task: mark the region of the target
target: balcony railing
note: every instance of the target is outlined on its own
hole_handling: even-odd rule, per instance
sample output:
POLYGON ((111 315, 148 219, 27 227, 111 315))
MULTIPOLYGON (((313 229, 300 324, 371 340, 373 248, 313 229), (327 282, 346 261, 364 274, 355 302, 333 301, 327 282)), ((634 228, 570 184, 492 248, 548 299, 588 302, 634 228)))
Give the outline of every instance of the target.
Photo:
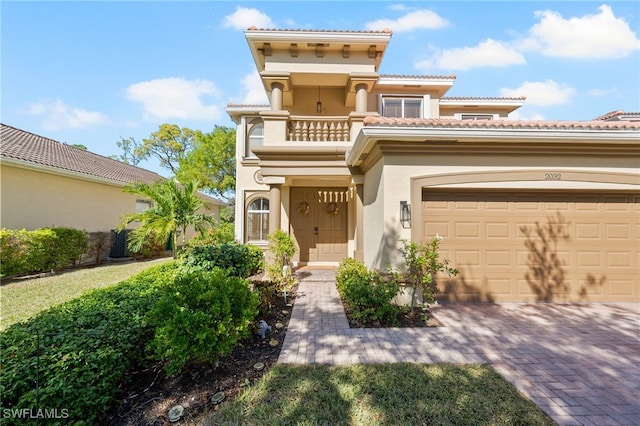
POLYGON ((288 123, 289 141, 296 141, 341 142, 348 142, 350 139, 350 125, 347 117, 314 117, 292 116, 288 123))

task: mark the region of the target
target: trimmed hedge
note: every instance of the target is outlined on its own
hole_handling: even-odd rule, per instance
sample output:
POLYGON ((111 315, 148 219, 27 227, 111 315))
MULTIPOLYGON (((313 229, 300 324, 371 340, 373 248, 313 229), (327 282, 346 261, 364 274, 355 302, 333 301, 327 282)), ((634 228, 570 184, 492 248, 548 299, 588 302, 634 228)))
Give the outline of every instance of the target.
MULTIPOLYGON (((2 394, 0 413, 7 413, 6 409, 67 409, 68 418, 64 422, 93 423, 120 395, 120 389, 128 380, 127 373, 144 366, 148 359, 148 345, 153 337, 153 328, 144 317, 159 300, 164 283, 172 279, 177 269, 174 262, 154 267, 112 287, 95 290, 81 297, 42 312, 28 321, 12 325, 1 334, 0 358, 2 362, 0 373, 0 390, 2 394), (36 390, 36 376, 39 386, 36 390)), ((4 419, 9 425, 13 422, 20 423, 20 419, 4 419)))
POLYGON ((184 272, 205 271, 211 271, 215 268, 223 269, 227 271, 228 275, 237 277, 246 278, 259 273, 263 267, 263 253, 260 248, 249 244, 227 243, 218 245, 200 246, 189 247, 180 254, 184 272))
POLYGON ((88 233, 84 231, 71 228, 57 227, 59 228, 41 228, 33 231, 0 229, 0 275, 4 276, 63 269, 69 266, 77 264, 80 260, 82 255, 87 249, 88 233))

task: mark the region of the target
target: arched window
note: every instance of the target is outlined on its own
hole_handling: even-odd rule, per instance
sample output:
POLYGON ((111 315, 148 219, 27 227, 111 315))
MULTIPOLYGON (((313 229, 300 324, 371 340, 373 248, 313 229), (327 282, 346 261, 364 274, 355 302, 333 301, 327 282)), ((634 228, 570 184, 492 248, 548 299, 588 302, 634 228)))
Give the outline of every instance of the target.
POLYGON ((269 224, 269 199, 260 197, 250 202, 247 209, 247 222, 246 235, 247 241, 251 241, 255 242, 260 241, 266 241, 267 239, 269 224))
POLYGON ((250 122, 249 125, 249 130, 248 132, 245 150, 245 157, 256 157, 253 152, 253 148, 263 145, 264 135, 264 125, 261 120, 257 119, 250 122))

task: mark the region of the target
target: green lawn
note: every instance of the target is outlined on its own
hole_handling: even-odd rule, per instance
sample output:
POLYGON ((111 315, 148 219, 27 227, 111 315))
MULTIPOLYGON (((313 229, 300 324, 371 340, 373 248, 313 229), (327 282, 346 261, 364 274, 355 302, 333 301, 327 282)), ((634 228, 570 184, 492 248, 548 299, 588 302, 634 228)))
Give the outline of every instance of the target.
POLYGON ((27 319, 37 313, 50 307, 78 297, 88 290, 105 287, 117 283, 150 267, 170 260, 170 257, 148 261, 121 263, 114 263, 91 268, 68 271, 50 276, 38 278, 19 280, 4 284, 0 288, 0 330, 4 330, 10 325, 27 319))
POLYGON ((520 395, 518 391, 489 366, 479 365, 465 365, 461 366, 444 364, 428 365, 404 363, 380 365, 360 365, 343 367, 275 365, 257 384, 249 388, 237 399, 223 404, 219 410, 208 413, 201 424, 207 426, 230 424, 257 425, 314 425, 318 424, 345 425, 552 425, 556 424, 534 404, 520 395))

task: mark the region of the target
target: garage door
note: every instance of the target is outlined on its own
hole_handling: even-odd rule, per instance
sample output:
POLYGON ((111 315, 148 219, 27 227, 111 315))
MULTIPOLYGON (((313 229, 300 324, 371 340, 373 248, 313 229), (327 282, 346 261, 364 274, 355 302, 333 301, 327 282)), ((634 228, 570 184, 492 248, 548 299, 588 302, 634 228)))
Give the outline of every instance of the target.
POLYGON ((496 192, 475 193, 458 191, 439 192, 425 189, 422 195, 422 240, 426 241, 437 235, 443 236, 440 253, 461 271, 456 278, 440 277, 441 300, 472 301, 515 301, 526 302, 543 301, 566 302, 640 302, 639 288, 640 262, 640 194, 548 193, 518 193, 496 192))

